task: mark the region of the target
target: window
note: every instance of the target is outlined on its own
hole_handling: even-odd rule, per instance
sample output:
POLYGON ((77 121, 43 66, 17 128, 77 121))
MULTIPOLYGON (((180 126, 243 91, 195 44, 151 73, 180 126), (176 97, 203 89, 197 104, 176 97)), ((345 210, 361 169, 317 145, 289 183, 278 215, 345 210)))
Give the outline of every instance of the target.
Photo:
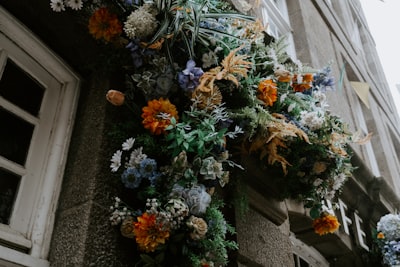
POLYGON ((295 265, 295 267, 327 267, 329 266, 329 262, 314 248, 305 244, 305 243, 298 239, 296 237, 294 233, 290 233, 290 240, 292 244, 293 253, 293 257, 295 265))
POLYGON ((60 189, 72 125, 77 103, 79 83, 78 77, 46 47, 0 6, 0 120, 2 127, 0 134, 0 266, 49 266, 47 258, 54 217, 54 212, 60 189))
POLYGON ((287 39, 288 45, 287 53, 293 58, 291 59, 296 59, 296 56, 292 31, 289 20, 287 5, 285 0, 264 0, 261 5, 259 17, 264 21, 264 25, 268 25, 267 33, 275 38, 283 37, 284 35, 287 39))

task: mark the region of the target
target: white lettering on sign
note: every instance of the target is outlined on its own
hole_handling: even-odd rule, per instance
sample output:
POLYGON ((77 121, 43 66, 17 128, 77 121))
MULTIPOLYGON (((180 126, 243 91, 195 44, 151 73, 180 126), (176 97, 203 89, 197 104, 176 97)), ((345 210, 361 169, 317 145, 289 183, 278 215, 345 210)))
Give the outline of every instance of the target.
MULTIPOLYGON (((353 228, 356 233, 355 232, 356 243, 361 247, 367 251, 369 251, 369 248, 365 242, 366 236, 365 231, 364 233, 362 225, 363 221, 362 218, 359 216, 357 211, 355 211, 352 217, 354 221, 354 226, 353 228)), ((353 224, 353 223, 352 219, 347 216, 347 213, 348 209, 346 204, 340 199, 338 199, 338 203, 340 215, 340 223, 343 227, 345 233, 350 236, 349 226, 353 224)), ((328 212, 334 214, 334 209, 332 204, 330 200, 326 200, 322 203, 326 206, 328 212)))
POLYGON ((365 232, 362 229, 361 225, 363 221, 362 220, 359 216, 357 212, 354 213, 354 218, 356 229, 357 236, 356 234, 357 243, 363 248, 368 251, 369 251, 369 247, 366 245, 364 239, 365 241, 366 236, 365 232))
POLYGON ((344 230, 347 235, 350 235, 349 228, 349 224, 350 226, 352 224, 352 220, 348 217, 346 216, 347 206, 340 198, 339 200, 339 208, 341 216, 343 226, 344 230))

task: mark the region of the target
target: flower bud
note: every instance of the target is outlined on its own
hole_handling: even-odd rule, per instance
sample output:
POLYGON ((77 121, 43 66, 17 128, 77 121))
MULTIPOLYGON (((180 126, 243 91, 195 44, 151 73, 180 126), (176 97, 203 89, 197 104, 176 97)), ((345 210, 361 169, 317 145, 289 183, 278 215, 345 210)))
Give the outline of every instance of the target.
POLYGON ((106 95, 106 99, 112 104, 116 106, 120 106, 124 104, 125 96, 126 95, 121 92, 116 90, 109 90, 106 95))

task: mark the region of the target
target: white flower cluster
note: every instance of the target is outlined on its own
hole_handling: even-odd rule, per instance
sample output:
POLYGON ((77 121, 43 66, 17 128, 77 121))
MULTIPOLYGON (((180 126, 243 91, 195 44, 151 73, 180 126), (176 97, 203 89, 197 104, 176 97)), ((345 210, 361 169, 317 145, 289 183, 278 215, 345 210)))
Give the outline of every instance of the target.
POLYGON ((53 11, 58 12, 65 11, 65 7, 68 7, 74 10, 79 10, 83 7, 83 3, 82 0, 50 0, 50 6, 53 11))
POLYGON ((307 111, 303 111, 300 113, 301 121, 300 119, 300 124, 307 127, 308 128, 313 131, 320 129, 323 125, 325 121, 324 112, 321 110, 315 110, 317 111, 313 111, 309 112, 307 111))
POLYGON ((120 198, 116 197, 115 196, 115 201, 114 205, 110 207, 111 215, 109 219, 111 223, 111 225, 115 225, 114 226, 119 224, 125 219, 128 217, 133 215, 133 212, 129 210, 121 200, 120 198))
POLYGON ((154 33, 158 26, 157 21, 152 11, 151 5, 145 4, 133 12, 128 16, 127 20, 124 24, 124 30, 128 37, 132 39, 144 39, 154 33))
POLYGON ((378 232, 382 232, 387 240, 395 240, 400 238, 400 215, 398 214, 387 214, 383 216, 377 224, 377 230, 378 232))

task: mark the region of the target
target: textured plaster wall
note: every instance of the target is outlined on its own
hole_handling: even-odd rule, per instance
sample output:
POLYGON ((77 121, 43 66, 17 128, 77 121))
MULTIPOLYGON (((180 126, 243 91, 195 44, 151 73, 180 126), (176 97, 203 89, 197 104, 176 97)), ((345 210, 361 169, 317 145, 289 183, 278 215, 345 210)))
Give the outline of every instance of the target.
POLYGON ((237 239, 239 246, 239 254, 238 258, 239 266, 254 267, 259 267, 263 266, 268 267, 289 267, 294 266, 292 252, 292 248, 289 239, 289 225, 288 221, 285 222, 279 227, 258 213, 251 209, 241 218, 237 218, 236 227, 237 235, 237 239))
POLYGON ((107 80, 97 77, 88 81, 81 97, 74 131, 59 203, 49 259, 52 266, 80 266, 84 267, 93 266, 129 266, 129 253, 126 253, 127 241, 120 237, 118 230, 111 226, 109 222, 109 207, 112 203, 112 198, 117 195, 115 183, 120 182, 110 175, 108 160, 112 154, 107 136, 111 117, 106 115, 113 112, 107 109, 112 108, 105 99, 105 89, 109 84, 107 80))

